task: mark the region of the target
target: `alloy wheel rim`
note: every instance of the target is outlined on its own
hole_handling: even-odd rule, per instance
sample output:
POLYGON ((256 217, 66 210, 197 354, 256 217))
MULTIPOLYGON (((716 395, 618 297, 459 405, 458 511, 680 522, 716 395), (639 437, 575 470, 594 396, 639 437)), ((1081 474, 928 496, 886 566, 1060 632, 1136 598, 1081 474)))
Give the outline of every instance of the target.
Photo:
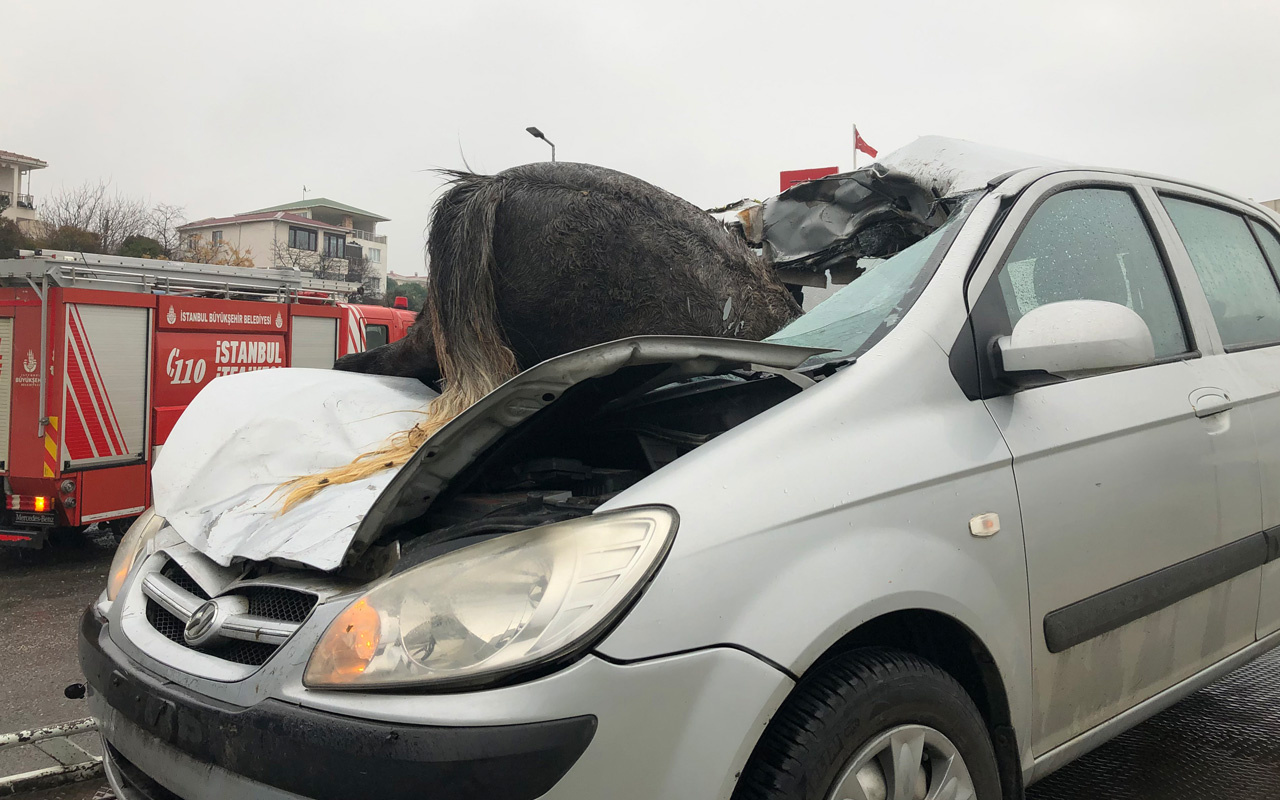
POLYGON ((976 794, 968 768, 957 748, 945 735, 931 727, 913 724, 896 727, 878 735, 860 749, 841 772, 826 800, 973 800, 976 794))

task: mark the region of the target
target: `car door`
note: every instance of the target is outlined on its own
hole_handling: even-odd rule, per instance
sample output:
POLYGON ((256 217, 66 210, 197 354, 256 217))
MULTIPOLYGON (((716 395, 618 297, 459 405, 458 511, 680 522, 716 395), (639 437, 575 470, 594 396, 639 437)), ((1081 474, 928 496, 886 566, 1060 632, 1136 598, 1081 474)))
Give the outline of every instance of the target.
POLYGON ((1263 538, 1266 545, 1256 636, 1261 639, 1280 631, 1280 282, 1280 239, 1273 220, 1256 210, 1214 194, 1166 184, 1156 186, 1161 205, 1183 249, 1174 256, 1185 256, 1193 266, 1210 306, 1222 345, 1221 359, 1233 369, 1235 392, 1231 400, 1236 408, 1250 415, 1255 426, 1261 477, 1263 538))
POLYGON ((1227 398, 1237 391, 1231 371, 1196 348, 1213 340, 1203 297, 1181 293, 1151 222, 1151 190, 1107 174, 1063 173, 1039 180, 1019 199, 988 250, 969 287, 976 346, 985 364, 993 342, 1030 310, 1050 302, 1084 299, 1121 303, 1139 313, 1151 331, 1157 359, 1150 365, 1067 380, 1045 375, 1038 382, 1012 384, 987 365, 981 393, 1011 452, 1025 535, 1032 626, 1031 640, 1036 716, 1030 739, 1038 757, 1252 642, 1259 592, 1259 569, 1248 549, 1260 523, 1260 490, 1248 418, 1233 411, 1227 398))

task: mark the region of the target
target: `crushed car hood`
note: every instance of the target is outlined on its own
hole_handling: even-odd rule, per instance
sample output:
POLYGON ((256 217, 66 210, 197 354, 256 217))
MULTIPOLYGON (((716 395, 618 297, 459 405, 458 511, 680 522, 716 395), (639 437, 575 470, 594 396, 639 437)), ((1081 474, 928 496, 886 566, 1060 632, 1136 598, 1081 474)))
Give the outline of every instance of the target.
POLYGON ((395 476, 392 469, 356 483, 333 486, 284 515, 278 514, 283 494, 276 489, 292 478, 343 465, 384 441, 387 437, 418 422, 435 393, 415 379, 374 376, 318 369, 277 369, 218 377, 199 393, 180 418, 155 461, 152 476, 155 509, 183 539, 224 567, 236 561, 272 560, 327 569, 338 565, 367 509, 395 476))
POLYGON ((270 370, 220 378, 204 389, 181 417, 153 470, 157 510, 187 542, 222 565, 240 561, 272 561, 330 571, 351 563, 389 528, 421 516, 454 478, 499 441, 580 383, 630 370, 616 385, 621 394, 635 394, 685 378, 720 374, 736 369, 791 370, 826 350, 741 340, 680 336, 641 336, 605 343, 550 359, 512 378, 435 433, 406 465, 355 483, 330 486, 282 515, 277 487, 290 478, 341 465, 415 423, 435 394, 416 380, 320 370, 270 370))

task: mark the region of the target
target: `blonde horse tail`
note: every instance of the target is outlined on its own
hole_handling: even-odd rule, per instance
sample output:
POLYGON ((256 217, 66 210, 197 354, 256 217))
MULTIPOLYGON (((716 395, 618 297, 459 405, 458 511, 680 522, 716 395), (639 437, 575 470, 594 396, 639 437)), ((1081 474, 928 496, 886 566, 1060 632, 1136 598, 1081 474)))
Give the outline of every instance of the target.
POLYGON ((520 371, 499 320, 494 284, 496 265, 493 245, 497 211, 503 196, 502 178, 451 171, 452 187, 435 203, 428 238, 430 261, 426 306, 444 391, 427 407, 425 420, 407 431, 398 432, 379 447, 352 460, 349 464, 289 481, 276 489, 285 493, 281 515, 327 486, 362 480, 383 470, 403 466, 437 430, 520 371))

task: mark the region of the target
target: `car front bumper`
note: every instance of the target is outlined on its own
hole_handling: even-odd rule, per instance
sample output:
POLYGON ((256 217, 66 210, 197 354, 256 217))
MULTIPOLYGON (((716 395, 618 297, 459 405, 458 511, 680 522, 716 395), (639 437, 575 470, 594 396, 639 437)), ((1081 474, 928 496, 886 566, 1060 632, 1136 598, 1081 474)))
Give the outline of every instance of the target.
POLYGON ((247 708, 226 704, 169 681, 134 662, 112 642, 106 625, 91 607, 82 620, 79 652, 89 688, 90 708, 103 730, 108 777, 122 800, 236 798, 346 800, 433 797, 449 800, 480 798, 583 800, 666 797, 727 798, 753 744, 792 685, 788 678, 749 654, 724 647, 632 664, 612 664, 592 656, 555 675, 498 691, 513 709, 505 720, 489 691, 463 695, 340 695, 337 707, 317 708, 270 696, 247 708))

